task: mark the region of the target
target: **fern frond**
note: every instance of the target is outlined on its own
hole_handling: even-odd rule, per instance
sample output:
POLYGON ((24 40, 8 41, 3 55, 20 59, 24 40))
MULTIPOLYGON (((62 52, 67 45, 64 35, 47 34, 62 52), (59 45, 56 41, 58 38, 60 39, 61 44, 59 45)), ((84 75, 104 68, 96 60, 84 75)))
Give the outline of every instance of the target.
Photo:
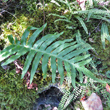
MULTIPOLYGON (((95 49, 91 47, 91 45, 87 43, 81 38, 81 35, 78 29, 78 32, 76 34, 76 40, 78 44, 83 43, 83 45, 84 43, 83 48, 89 47, 92 48, 92 49, 95 53, 95 49)), ((89 63, 94 70, 95 73, 98 73, 95 65, 93 61, 91 60, 89 63)), ((80 76, 78 76, 81 83, 83 82, 82 77, 83 77, 83 73, 79 70, 78 69, 79 75, 80 76)), ((82 55, 84 55, 89 57, 90 59, 89 52, 90 51, 85 51, 87 52, 82 55), (85 54, 86 54, 87 55, 85 55, 85 54)))
POLYGON ((105 48, 105 39, 107 39, 110 43, 110 37, 107 25, 104 23, 102 23, 101 32, 101 39, 104 50, 105 48))
POLYGON ((77 15, 78 14, 87 14, 90 13, 88 14, 92 13, 94 15, 108 15, 106 16, 110 17, 110 11, 103 10, 99 9, 91 9, 89 10, 79 11, 75 11, 71 14, 77 15))
MULTIPOLYGON (((58 19, 54 21, 55 25, 57 26, 56 22, 61 21, 63 21, 71 24, 74 25, 72 21, 67 18, 68 17, 58 15, 56 14, 49 14, 49 17, 51 15, 56 16, 62 19, 58 19)), ((83 19, 78 16, 75 16, 76 18, 80 23, 87 34, 88 34, 88 30, 85 23, 84 23, 83 19)))
POLYGON ((110 23, 109 17, 100 15, 91 15, 91 17, 90 18, 102 20, 107 22, 110 23))
POLYGON ((41 27, 42 28, 37 28, 36 30, 29 39, 28 41, 27 38, 31 29, 35 29, 34 27, 28 28, 25 31, 22 36, 21 41, 18 42, 18 40, 13 38, 12 35, 8 36, 11 45, 6 48, 0 52, 0 61, 4 61, 2 60, 7 59, 3 64, 4 65, 6 65, 12 62, 20 57, 25 54, 27 54, 27 57, 25 62, 24 65, 22 73, 22 78, 24 77, 30 66, 32 66, 31 70, 30 83, 32 83, 33 78, 35 74, 39 64, 39 62, 41 59, 42 57, 42 65, 43 77, 45 78, 47 74, 47 67, 49 59, 51 59, 52 77, 52 81, 55 82, 56 73, 57 67, 61 78, 60 79, 61 84, 63 83, 64 77, 64 66, 66 70, 71 76, 72 82, 72 84, 75 88, 76 77, 78 72, 86 75, 91 78, 100 82, 102 82, 107 83, 104 81, 102 81, 96 78, 93 73, 86 68, 85 67, 84 65, 88 64, 92 59, 91 59, 89 54, 87 55, 82 54, 86 52, 90 49, 93 49, 90 47, 86 47, 86 44, 82 43, 77 43, 71 39, 67 39, 63 41, 54 41, 63 34, 63 32, 59 33, 51 34, 47 34, 37 41, 36 40, 36 39, 46 26, 46 24, 41 27), (56 61, 57 58, 57 63, 56 61))
POLYGON ((70 90, 67 90, 63 96, 59 104, 58 109, 59 110, 64 110, 64 106, 66 101, 68 98, 70 94, 70 90))
POLYGON ((81 24, 86 33, 88 34, 88 30, 83 20, 83 19, 78 16, 75 16, 79 21, 81 24))
POLYGON ((66 110, 66 109, 71 102, 75 100, 76 100, 76 98, 80 95, 82 91, 82 87, 78 85, 77 86, 76 88, 72 90, 70 87, 70 89, 66 91, 61 100, 58 107, 58 110, 66 110))

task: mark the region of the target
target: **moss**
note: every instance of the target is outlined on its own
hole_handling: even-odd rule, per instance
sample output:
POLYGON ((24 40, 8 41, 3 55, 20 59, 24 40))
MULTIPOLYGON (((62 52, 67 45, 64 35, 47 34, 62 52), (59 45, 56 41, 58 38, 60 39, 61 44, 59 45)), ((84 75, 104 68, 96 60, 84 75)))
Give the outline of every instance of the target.
MULTIPOLYGON (((56 20, 60 18, 53 16, 48 16, 48 14, 53 13, 55 13, 60 15, 64 14, 62 12, 62 10, 58 11, 57 10, 53 4, 48 4, 47 8, 46 6, 43 13, 43 10, 41 9, 36 10, 33 14, 28 14, 27 12, 17 11, 16 12, 16 19, 14 18, 12 18, 12 20, 6 22, 1 25, 2 35, 2 36, 6 42, 7 40, 7 35, 13 34, 11 35, 18 37, 16 38, 20 39, 25 29, 29 26, 40 27, 42 26, 44 22, 47 23, 47 27, 45 29, 44 34, 52 33, 59 32, 65 31, 65 33, 59 38, 63 39, 68 38, 73 38, 72 34, 73 35, 75 31, 75 30, 73 31, 66 28, 66 26, 68 23, 61 21, 62 22, 57 22, 57 28, 56 25, 54 23, 55 19, 56 20)), ((73 28, 78 26, 75 20, 72 17, 72 20, 74 24, 73 28)), ((69 14, 70 13, 66 13, 65 16, 68 16, 69 14)), ((44 35, 42 34, 44 33, 40 34, 40 36, 44 35)), ((7 44, 8 46, 8 43, 7 44)))
POLYGON ((27 109, 25 110, 30 110, 33 105, 33 102, 34 104, 36 98, 38 98, 38 95, 36 94, 36 90, 28 90, 23 81, 23 79, 22 81, 20 75, 15 73, 15 70, 11 70, 10 72, 5 72, 0 66, 0 71, 1 69, 0 74, 0 108, 3 110, 13 110, 11 109, 16 110, 22 110, 27 109))
POLYGON ((97 53, 97 56, 95 53, 96 58, 100 59, 102 63, 102 66, 106 66, 109 67, 103 70, 104 74, 107 70, 109 70, 110 65, 110 61, 109 58, 110 60, 109 54, 110 56, 110 42, 109 44, 107 40, 105 43, 106 46, 104 50, 101 42, 101 39, 97 37, 97 39, 96 39, 94 44, 91 45, 95 48, 95 49, 97 53))

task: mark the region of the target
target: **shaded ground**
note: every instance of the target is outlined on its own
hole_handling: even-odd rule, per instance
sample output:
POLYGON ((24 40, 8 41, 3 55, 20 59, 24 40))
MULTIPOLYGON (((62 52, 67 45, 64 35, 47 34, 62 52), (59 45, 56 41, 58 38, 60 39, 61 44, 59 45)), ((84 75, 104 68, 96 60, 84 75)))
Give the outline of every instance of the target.
POLYGON ((44 110, 44 109, 48 110, 52 110, 54 107, 58 107, 58 106, 60 102, 61 98, 63 95, 60 91, 60 90, 54 87, 51 87, 50 89, 43 92, 39 94, 39 98, 37 99, 35 104, 34 105, 33 110, 44 110))

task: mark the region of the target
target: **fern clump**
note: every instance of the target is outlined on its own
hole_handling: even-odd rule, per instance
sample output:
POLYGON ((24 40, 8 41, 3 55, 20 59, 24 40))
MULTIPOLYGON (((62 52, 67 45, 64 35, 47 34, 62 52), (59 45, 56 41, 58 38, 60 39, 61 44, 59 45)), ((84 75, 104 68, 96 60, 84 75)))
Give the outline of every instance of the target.
MULTIPOLYGON (((40 61, 42 58, 42 65, 43 77, 46 78, 47 74, 47 69, 48 61, 50 60, 51 67, 52 71, 52 82, 55 82, 57 68, 60 75, 60 82, 62 85, 64 78, 64 67, 67 72, 68 76, 70 73, 71 81, 72 85, 75 87, 76 80, 76 76, 78 76, 79 79, 82 83, 82 75, 84 74, 91 78, 100 82, 104 82, 106 81, 102 81, 96 78, 93 73, 84 66, 92 61, 89 54, 82 54, 88 52, 88 50, 92 49, 92 47, 85 43, 78 43, 74 41, 72 40, 74 39, 67 39, 63 41, 54 41, 63 34, 63 32, 59 33, 51 34, 47 34, 37 41, 36 40, 36 39, 41 32, 43 31, 47 24, 44 24, 42 27, 38 28, 32 27, 28 27, 23 34, 20 41, 16 38, 14 40, 12 35, 9 35, 8 37, 11 44, 11 45, 6 48, 0 52, 0 61, 4 61, 2 60, 7 59, 3 64, 4 65, 6 65, 14 61, 23 55, 27 54, 28 52, 27 56, 26 61, 25 61, 22 73, 22 78, 23 78, 31 65, 32 69, 31 67, 30 83, 31 83, 38 67, 40 61), (28 40, 27 39, 30 32, 30 30, 36 30, 28 40)), ((77 36, 79 35, 78 33, 77 36)))

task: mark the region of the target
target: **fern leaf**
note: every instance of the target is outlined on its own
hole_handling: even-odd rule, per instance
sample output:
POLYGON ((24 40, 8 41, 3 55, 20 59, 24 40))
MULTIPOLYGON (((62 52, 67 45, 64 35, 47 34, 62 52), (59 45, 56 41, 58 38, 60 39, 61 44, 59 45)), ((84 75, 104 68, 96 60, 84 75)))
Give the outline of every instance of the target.
POLYGON ((14 44, 14 40, 12 35, 9 35, 8 38, 11 44, 14 44))
POLYGON ((79 11, 75 11, 71 14, 85 14, 92 13, 98 15, 106 15, 110 17, 109 13, 110 15, 110 11, 108 11, 100 9, 91 9, 89 10, 79 11))
POLYGON ((76 70, 74 66, 72 65, 70 65, 71 69, 71 74, 72 84, 74 88, 76 87, 75 84, 76 74, 76 70))
MULTIPOLYGON (((56 14, 49 14, 51 15, 60 17, 62 19, 58 19, 54 21, 55 25, 57 26, 56 22, 61 21, 67 22, 68 23, 72 24, 74 23, 67 18, 68 17, 58 15, 56 14)), ((88 34, 88 30, 83 20, 83 19, 78 16, 75 16, 81 24, 86 33, 88 34)))
POLYGON ((91 18, 96 19, 102 20, 107 22, 110 23, 109 17, 110 17, 109 15, 108 19, 107 16, 97 15, 92 15, 91 18))
POLYGON ((25 54, 27 54, 26 61, 25 61, 21 77, 23 78, 30 66, 32 67, 31 70, 30 83, 32 83, 32 81, 38 67, 39 63, 42 57, 42 66, 43 76, 45 79, 47 72, 47 67, 49 59, 51 60, 50 63, 51 63, 52 73, 52 82, 55 82, 56 72, 57 68, 60 75, 60 82, 63 83, 64 77, 64 67, 66 68, 67 74, 71 76, 72 81, 71 81, 73 86, 75 87, 76 79, 76 75, 79 74, 81 78, 82 73, 83 74, 84 74, 91 78, 95 79, 97 81, 105 83, 107 82, 100 80, 95 77, 93 73, 83 66, 89 63, 92 59, 91 59, 89 54, 87 55, 83 53, 87 52, 89 49, 93 49, 90 46, 86 47, 87 46, 86 42, 85 45, 82 41, 82 43, 78 43, 74 41, 71 39, 67 39, 63 41, 57 41, 55 40, 63 34, 63 32, 59 33, 52 34, 48 34, 43 37, 37 41, 34 41, 43 30, 46 26, 46 24, 44 24, 41 28, 37 28, 33 27, 26 29, 21 39, 20 43, 15 43, 19 41, 16 38, 14 42, 14 40, 12 36, 9 36, 9 40, 12 44, 5 49, 0 52, 0 61, 7 59, 3 64, 4 65, 6 65, 12 62, 20 57, 25 54), (29 30, 34 30, 32 29, 36 29, 34 33, 32 35, 28 41, 27 39, 29 34, 29 30))
POLYGON ((38 28, 33 34, 28 41, 27 45, 32 47, 33 44, 39 34, 43 31, 47 24, 48 23, 44 24, 41 28, 38 28))
POLYGON ((83 19, 78 16, 75 17, 78 19, 86 33, 88 34, 88 30, 83 20, 83 19))
POLYGON ((20 44, 20 42, 17 38, 16 36, 15 38, 15 42, 16 44, 20 44))
MULTIPOLYGON (((16 55, 12 55, 5 63, 2 64, 5 65, 6 65, 14 61, 20 57, 21 56, 27 53, 30 49, 28 48, 24 48, 24 47, 20 49, 16 55)), ((17 47, 17 49, 18 49, 18 48, 17 47)))
POLYGON ((104 23, 103 22, 101 29, 101 39, 104 50, 105 48, 105 39, 107 39, 110 43, 110 35, 109 34, 107 25, 104 23))
POLYGON ((50 16, 52 15, 63 19, 67 19, 67 17, 66 16, 62 16, 57 14, 52 14, 52 13, 47 16, 50 16))
POLYGON ((93 13, 88 13, 87 22, 89 22, 90 17, 91 19, 92 14, 93 13))
POLYGON ((35 50, 31 50, 27 56, 23 69, 22 74, 22 79, 27 71, 28 71, 29 67, 30 66, 34 56, 35 56, 36 52, 35 50))
POLYGON ((33 78, 37 68, 40 60, 43 54, 44 53, 39 53, 41 52, 37 53, 37 54, 33 62, 31 72, 30 83, 32 83, 33 78))
POLYGON ((80 83, 84 82, 83 81, 83 72, 78 69, 77 69, 79 74, 78 75, 80 83))
POLYGON ((54 83, 55 82, 56 74, 55 75, 57 67, 56 66, 56 58, 52 56, 51 58, 51 62, 52 74, 52 82, 54 83))
MULTIPOLYGON (((1 51, 0 52, 1 57, 4 53, 5 52, 6 52, 15 46, 13 45, 11 45, 7 47, 3 50, 1 51)), ((3 60, 1 59, 0 59, 1 61, 3 60)))
POLYGON ((53 22, 56 24, 56 22, 61 21, 67 22, 71 24, 74 24, 68 19, 58 19, 53 22))
POLYGON ((1 61, 7 58, 11 55, 14 54, 19 51, 20 47, 21 49, 22 47, 18 45, 16 47, 13 45, 12 45, 8 47, 2 51, 1 52, 0 57, 0 61, 1 61))
POLYGON ((46 78, 47 68, 48 61, 49 59, 49 55, 45 54, 43 57, 42 64, 42 69, 44 76, 42 77, 46 78))

